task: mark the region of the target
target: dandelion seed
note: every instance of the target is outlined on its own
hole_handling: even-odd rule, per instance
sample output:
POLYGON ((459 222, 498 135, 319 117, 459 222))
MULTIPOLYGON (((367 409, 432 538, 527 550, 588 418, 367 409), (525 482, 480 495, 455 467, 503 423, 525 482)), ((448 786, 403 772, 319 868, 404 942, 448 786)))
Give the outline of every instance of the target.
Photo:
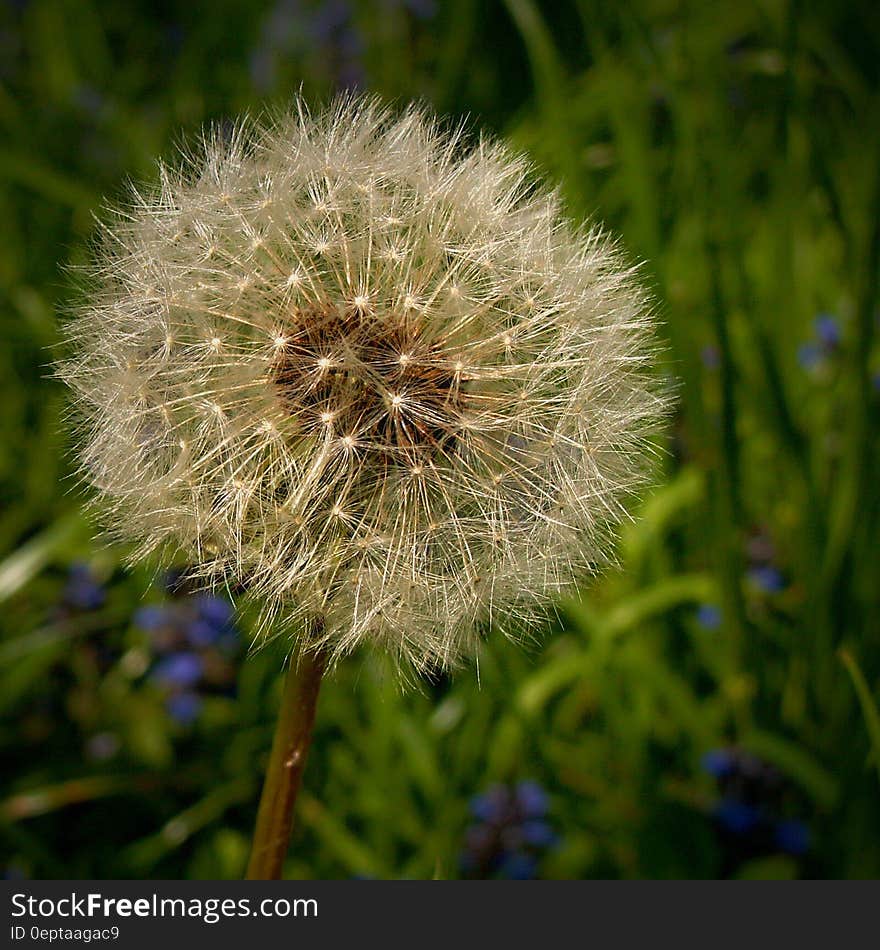
POLYGON ((76 393, 82 422, 81 459, 111 531, 137 543, 136 558, 153 551, 185 551, 205 584, 236 582, 264 606, 267 618, 281 618, 302 647, 321 647, 334 659, 365 643, 379 644, 416 669, 450 666, 473 654, 486 622, 513 634, 607 555, 609 538, 646 471, 649 432, 664 408, 648 368, 653 350, 649 307, 628 266, 601 232, 576 230, 562 215, 556 195, 534 182, 531 168, 501 145, 483 141, 475 150, 414 108, 397 117, 371 100, 347 96, 314 116, 300 103, 273 124, 243 126, 234 137, 208 136, 199 156, 180 169, 162 169, 163 190, 137 196, 130 209, 106 226, 104 248, 93 275, 94 296, 67 331, 72 354, 58 372, 76 393), (205 247, 222 250, 223 267, 205 269, 205 247))

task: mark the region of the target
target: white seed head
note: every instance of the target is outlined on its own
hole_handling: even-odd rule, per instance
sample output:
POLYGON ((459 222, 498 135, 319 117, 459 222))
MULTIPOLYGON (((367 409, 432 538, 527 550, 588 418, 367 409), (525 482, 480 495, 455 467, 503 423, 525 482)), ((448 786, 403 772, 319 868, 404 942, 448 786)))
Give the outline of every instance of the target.
POLYGON ((88 302, 68 329, 71 354, 58 371, 76 394, 83 427, 81 461, 111 531, 137 543, 134 558, 156 550, 184 552, 207 583, 233 580, 253 595, 302 642, 339 656, 366 642, 381 645, 418 669, 449 666, 472 652, 488 623, 511 631, 605 558, 612 529, 646 469, 647 433, 664 406, 647 366, 653 351, 647 301, 610 242, 599 231, 578 232, 561 215, 556 196, 535 183, 530 167, 501 145, 481 140, 473 149, 417 109, 396 116, 372 100, 345 97, 314 116, 300 102, 284 117, 213 136, 181 168, 162 168, 157 190, 135 194, 128 208, 107 224, 88 302))

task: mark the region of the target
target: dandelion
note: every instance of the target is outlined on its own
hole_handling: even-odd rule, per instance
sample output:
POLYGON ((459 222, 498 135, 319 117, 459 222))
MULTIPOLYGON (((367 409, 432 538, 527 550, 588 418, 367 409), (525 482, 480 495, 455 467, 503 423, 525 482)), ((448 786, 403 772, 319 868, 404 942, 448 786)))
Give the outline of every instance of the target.
POLYGON ((529 165, 495 142, 468 143, 414 107, 396 116, 371 100, 348 96, 313 116, 302 103, 268 123, 242 123, 231 133, 214 132, 180 168, 160 167, 160 187, 138 192, 106 227, 87 305, 67 331, 72 353, 59 368, 80 406, 82 464, 110 530, 134 543, 135 560, 157 551, 184 555, 206 585, 231 581, 263 605, 264 626, 291 630, 300 655, 330 663, 365 643, 390 650, 404 669, 448 668, 473 654, 488 625, 514 633, 608 555, 610 535, 646 472, 647 434, 664 406, 647 368, 652 353, 650 309, 633 273, 600 230, 577 231, 563 218, 557 196, 535 182, 529 165))

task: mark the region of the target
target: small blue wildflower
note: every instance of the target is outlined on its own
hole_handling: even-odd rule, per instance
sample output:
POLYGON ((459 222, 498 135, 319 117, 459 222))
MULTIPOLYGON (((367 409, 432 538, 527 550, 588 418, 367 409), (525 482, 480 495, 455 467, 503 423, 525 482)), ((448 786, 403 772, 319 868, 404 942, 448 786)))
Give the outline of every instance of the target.
POLYGON ((497 868, 497 873, 500 877, 511 880, 531 880, 536 877, 537 869, 537 861, 534 856, 518 852, 502 853, 497 868))
POLYGON ((166 708, 170 716, 181 725, 189 725, 198 717, 203 701, 194 693, 185 691, 172 694, 166 701, 166 708))
POLYGON ((507 813, 509 802, 507 791, 503 786, 495 785, 486 792, 471 799, 470 809, 473 816, 483 822, 494 823, 503 821, 507 813))
POLYGON ((795 856, 803 855, 809 848, 810 839, 809 830, 802 822, 795 820, 785 820, 780 822, 775 826, 774 837, 776 844, 780 851, 795 856))
POLYGON ((194 600, 197 613, 200 619, 210 624, 219 630, 231 623, 233 616, 233 609, 229 601, 224 598, 214 595, 198 595, 194 600))
POLYGON ((785 589, 786 583, 784 576, 775 566, 767 564, 768 565, 756 565, 750 568, 748 572, 748 576, 751 582, 757 587, 766 593, 771 594, 778 593, 785 589))
POLYGON ((74 563, 69 569, 68 578, 63 592, 62 599, 66 605, 75 609, 86 611, 99 609, 104 603, 106 598, 105 589, 95 576, 91 568, 86 563, 74 563))
POLYGON ((198 654, 189 652, 178 652, 162 658, 155 666, 152 675, 157 680, 166 684, 174 686, 187 687, 195 685, 202 678, 204 666, 202 659, 198 654))
POLYGON ((810 371, 815 369, 821 364, 823 357, 821 349, 815 342, 809 342, 799 345, 797 352, 797 358, 800 365, 806 370, 810 371))
POLYGON ((821 313, 814 319, 814 330, 816 338, 821 346, 826 350, 834 350, 839 346, 841 338, 841 332, 838 319, 834 316, 828 313, 821 313))
POLYGON ((714 604, 704 603, 699 606, 696 613, 696 618, 699 625, 707 630, 716 630, 721 626, 722 618, 722 614, 720 608, 714 604))
POLYGON ((471 801, 471 810, 478 821, 469 827, 465 834, 465 847, 460 860, 461 870, 470 877, 532 878, 536 876, 539 857, 548 849, 556 845, 559 840, 550 824, 544 818, 548 809, 547 795, 542 787, 533 781, 522 781, 515 786, 495 785, 471 801))
POLYGON ((137 609, 133 616, 133 623, 139 628, 146 631, 153 631, 161 628, 167 625, 171 620, 170 613, 166 607, 159 605, 149 605, 137 609))
POLYGON ((527 780, 519 782, 516 788, 516 803, 525 818, 543 818, 548 812, 548 797, 543 788, 536 782, 527 780))
POLYGON ((710 751, 703 758, 704 769, 716 778, 721 798, 711 809, 727 863, 735 863, 778 852, 799 856, 805 853, 809 844, 809 832, 801 821, 779 819, 778 814, 785 786, 784 777, 776 767, 753 754, 734 747, 710 751))
POLYGON ((186 624, 185 631, 186 637, 190 644, 196 647, 208 647, 217 642, 222 635, 222 631, 212 624, 200 619, 196 619, 186 624))
POLYGON ((746 835, 758 826, 761 820, 759 812, 752 806, 732 798, 724 798, 713 809, 713 816, 725 830, 737 835, 746 835))
POLYGON ((530 820, 523 823, 521 827, 521 833, 523 841, 527 844, 540 848, 548 848, 557 843, 558 838, 556 834, 548 823, 544 821, 534 820, 530 820))
POLYGON ((708 751, 702 758, 701 763, 703 770, 708 774, 716 778, 722 778, 732 774, 736 765, 735 757, 731 750, 722 748, 708 751))
POLYGON ((701 360, 705 368, 711 370, 717 370, 720 364, 720 355, 717 347, 713 345, 706 345, 701 351, 701 360))

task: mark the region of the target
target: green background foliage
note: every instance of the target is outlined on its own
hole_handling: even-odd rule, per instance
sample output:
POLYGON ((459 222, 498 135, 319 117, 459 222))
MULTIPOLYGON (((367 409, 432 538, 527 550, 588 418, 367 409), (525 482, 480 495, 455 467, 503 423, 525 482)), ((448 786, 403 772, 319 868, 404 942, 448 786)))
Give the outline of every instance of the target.
POLYGON ((35 877, 237 877, 243 869, 278 697, 283 649, 277 644, 236 663, 237 689, 208 697, 192 726, 174 721, 149 675, 151 645, 133 618, 138 606, 163 599, 150 566, 124 571, 121 553, 93 542, 63 441, 65 393, 48 375, 61 324, 78 294, 69 267, 87 261, 96 211, 123 195, 126 179, 151 179, 156 155, 169 156, 206 122, 285 103, 300 88, 315 103, 351 82, 391 98, 425 100, 442 113, 510 138, 560 187, 573 219, 601 220, 619 234, 655 295, 666 351, 657 371, 677 381, 677 398, 655 484, 620 539, 617 568, 593 580, 523 647, 488 637, 478 665, 404 693, 381 655, 352 656, 325 686, 286 874, 301 877, 456 877, 473 797, 497 782, 538 781, 547 790, 557 843, 540 858, 542 877, 880 876, 880 493, 878 489, 880 193, 880 18, 871 2, 604 0, 378 0, 374 2, 9 0, 0 11, 0 837, 0 868, 35 877), (810 830, 805 854, 748 848, 718 830, 718 785, 700 764, 706 752, 733 746, 779 772, 774 811, 810 830), (97 609, 61 610, 69 567, 86 561, 107 592, 97 609))

